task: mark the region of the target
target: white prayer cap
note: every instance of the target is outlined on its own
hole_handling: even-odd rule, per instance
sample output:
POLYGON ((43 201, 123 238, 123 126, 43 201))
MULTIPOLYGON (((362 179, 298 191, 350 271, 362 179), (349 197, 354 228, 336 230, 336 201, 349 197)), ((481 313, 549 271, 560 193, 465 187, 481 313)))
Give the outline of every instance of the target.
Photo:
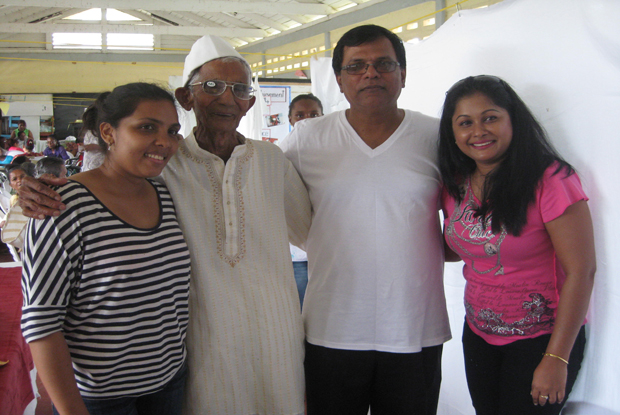
POLYGON ((193 45, 185 60, 182 82, 183 86, 188 82, 189 76, 193 70, 212 60, 225 57, 236 57, 245 60, 228 42, 219 37, 210 35, 206 35, 196 41, 193 45))

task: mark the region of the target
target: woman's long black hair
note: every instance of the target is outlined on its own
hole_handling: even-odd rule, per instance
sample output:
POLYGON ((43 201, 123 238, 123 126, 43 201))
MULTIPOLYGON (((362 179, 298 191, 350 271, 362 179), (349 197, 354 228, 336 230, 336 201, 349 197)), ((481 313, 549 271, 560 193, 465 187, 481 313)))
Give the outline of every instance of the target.
POLYGON ((452 118, 459 100, 477 93, 482 93, 492 100, 494 104, 506 110, 509 114, 512 126, 512 140, 501 163, 487 176, 483 187, 482 204, 476 211, 476 215, 485 217, 492 213, 491 225, 493 232, 498 233, 503 224, 509 234, 518 236, 527 222, 527 212, 529 204, 534 202, 537 187, 546 169, 555 162, 559 163, 554 175, 563 170, 567 176, 575 172, 573 167, 561 158, 548 139, 544 130, 524 103, 507 83, 499 78, 487 75, 464 78, 452 86, 446 95, 440 125, 439 164, 444 185, 448 193, 460 203, 464 196, 462 184, 475 172, 476 162, 461 152, 456 144, 452 124, 452 118))

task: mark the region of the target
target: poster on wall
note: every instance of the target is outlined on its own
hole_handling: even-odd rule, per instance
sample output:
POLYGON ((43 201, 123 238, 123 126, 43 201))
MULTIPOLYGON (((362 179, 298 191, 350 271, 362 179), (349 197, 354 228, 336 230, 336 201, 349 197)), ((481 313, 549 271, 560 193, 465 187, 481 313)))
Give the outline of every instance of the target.
POLYGON ((269 141, 273 143, 286 137, 290 130, 288 118, 288 113, 291 91, 291 86, 261 86, 261 91, 266 105, 267 111, 263 116, 263 127, 261 133, 263 141, 269 141))

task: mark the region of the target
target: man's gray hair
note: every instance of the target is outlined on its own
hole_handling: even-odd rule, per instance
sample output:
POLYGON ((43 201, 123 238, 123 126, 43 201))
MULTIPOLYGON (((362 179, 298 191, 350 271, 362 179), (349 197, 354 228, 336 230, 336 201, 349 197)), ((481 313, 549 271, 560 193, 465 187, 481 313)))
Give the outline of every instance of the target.
POLYGON ((55 157, 44 157, 38 161, 36 165, 35 172, 36 178, 40 177, 44 174, 51 174, 58 178, 61 174, 62 167, 66 164, 61 158, 55 157))

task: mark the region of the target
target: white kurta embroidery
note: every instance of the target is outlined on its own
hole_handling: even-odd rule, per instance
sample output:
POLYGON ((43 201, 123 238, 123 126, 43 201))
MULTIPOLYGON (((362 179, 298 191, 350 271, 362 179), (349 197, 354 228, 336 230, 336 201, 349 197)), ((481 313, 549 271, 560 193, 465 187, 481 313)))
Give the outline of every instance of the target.
POLYGON ((164 171, 163 176, 174 198, 180 224, 189 246, 192 260, 192 277, 190 291, 190 318, 188 330, 188 354, 190 373, 187 384, 186 413, 228 415, 248 414, 289 415, 303 413, 304 382, 303 377, 303 330, 288 245, 288 236, 298 244, 304 241, 310 221, 310 207, 306 189, 292 166, 277 147, 272 144, 250 140, 236 147, 227 163, 200 148, 192 135, 181 143, 180 149, 164 171))

